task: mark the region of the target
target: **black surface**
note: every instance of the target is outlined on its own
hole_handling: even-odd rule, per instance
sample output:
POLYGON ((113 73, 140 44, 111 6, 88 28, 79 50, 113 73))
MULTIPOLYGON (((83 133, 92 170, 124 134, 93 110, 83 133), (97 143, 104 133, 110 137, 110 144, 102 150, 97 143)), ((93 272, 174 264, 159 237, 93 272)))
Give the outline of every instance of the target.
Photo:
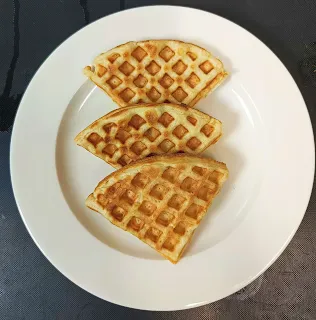
MULTIPOLYGON (((88 23, 108 14, 127 8, 143 5, 156 4, 167 4, 191 6, 218 14, 231 20, 249 30, 271 48, 286 66, 296 81, 304 97, 313 123, 316 123, 316 0, 310 0, 251 0, 239 0, 151 1, 139 0, 112 1, 94 0, 20 0, 9 1, 0 0, 0 179, 0 320, 5 319, 124 319, 129 317, 139 319, 316 319, 316 231, 316 193, 313 193, 306 215, 295 237, 282 255, 259 280, 238 293, 221 301, 191 310, 174 312, 143 312, 117 306, 94 297, 69 281, 54 268, 39 251, 27 232, 20 217, 14 200, 10 182, 9 165, 9 147, 12 123, 20 99, 37 68, 56 47, 74 32, 88 23)), ((189 24, 191 17, 185 17, 189 24)))

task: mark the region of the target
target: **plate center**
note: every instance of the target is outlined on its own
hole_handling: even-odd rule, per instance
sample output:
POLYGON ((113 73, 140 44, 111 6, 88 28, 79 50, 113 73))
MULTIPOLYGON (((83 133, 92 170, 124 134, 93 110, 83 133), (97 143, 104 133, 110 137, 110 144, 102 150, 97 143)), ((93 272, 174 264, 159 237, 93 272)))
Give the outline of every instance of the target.
MULTIPOLYGON (((210 157, 227 164, 230 175, 220 194, 214 201, 209 211, 197 229, 190 245, 185 252, 185 256, 194 255, 209 249, 227 237, 239 224, 246 216, 258 192, 263 175, 263 157, 262 152, 265 141, 265 131, 255 104, 248 93, 240 83, 232 77, 217 90, 206 98, 199 102, 197 107, 202 111, 222 121, 224 134, 220 141, 205 152, 205 156, 210 157)), ((83 226, 94 236, 104 244, 124 254, 147 259, 162 259, 156 252, 133 236, 114 226, 99 214, 85 207, 85 199, 94 189, 100 180, 112 172, 113 168, 74 143, 75 136, 91 123, 105 114, 116 108, 115 104, 98 88, 87 80, 71 99, 65 113, 59 129, 56 148, 56 164, 60 185, 66 200, 71 210, 83 226)))

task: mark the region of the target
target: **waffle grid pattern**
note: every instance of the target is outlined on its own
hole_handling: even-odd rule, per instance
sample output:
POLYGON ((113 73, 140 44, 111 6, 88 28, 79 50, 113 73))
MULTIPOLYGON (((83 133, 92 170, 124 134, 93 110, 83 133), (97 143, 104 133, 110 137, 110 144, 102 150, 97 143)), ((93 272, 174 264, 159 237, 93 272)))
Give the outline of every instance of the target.
POLYGON ((228 174, 227 169, 210 159, 208 165, 194 166, 194 161, 199 164, 199 158, 182 157, 174 166, 169 159, 165 160, 169 164, 165 166, 163 157, 155 157, 163 160, 152 160, 148 166, 145 162, 135 165, 139 170, 134 170, 130 167, 118 173, 118 176, 124 176, 124 179, 112 180, 107 178, 101 182, 92 195, 88 198, 87 205, 102 213, 106 218, 119 227, 130 232, 155 249, 174 263, 178 261, 182 252, 212 201, 219 191, 228 174), (189 165, 185 164, 186 161, 191 163, 189 165))
POLYGON ((194 106, 197 101, 220 84, 227 75, 223 68, 222 63, 205 50, 195 45, 173 40, 153 40, 155 41, 132 42, 122 45, 100 55, 96 58, 92 67, 88 66, 84 69, 84 73, 101 88, 111 96, 113 100, 121 106, 138 103, 158 103, 169 102, 194 106))
POLYGON ((75 140, 77 144, 82 146, 114 167, 119 168, 139 159, 149 156, 166 153, 186 152, 187 153, 200 153, 210 145, 216 142, 221 136, 221 122, 195 109, 190 109, 182 106, 168 104, 157 106, 133 106, 114 112, 101 118, 89 126, 78 135, 75 140))

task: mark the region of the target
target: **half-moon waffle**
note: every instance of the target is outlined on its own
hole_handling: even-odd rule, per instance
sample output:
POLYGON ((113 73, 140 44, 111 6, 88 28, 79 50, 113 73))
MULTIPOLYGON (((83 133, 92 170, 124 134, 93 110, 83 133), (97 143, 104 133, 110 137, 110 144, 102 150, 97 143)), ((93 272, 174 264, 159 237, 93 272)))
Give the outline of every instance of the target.
POLYGON ((158 154, 183 152, 197 154, 201 152, 219 139, 222 133, 222 126, 220 121, 196 109, 174 104, 159 104, 157 105, 135 105, 115 110, 97 120, 76 136, 75 142, 90 152, 116 168, 120 168, 134 161, 158 154))
POLYGON ((174 40, 150 40, 139 42, 129 42, 119 46, 97 56, 94 61, 92 66, 88 66, 84 68, 85 75, 89 78, 98 86, 102 89, 121 107, 137 103, 151 103, 155 102, 159 103, 168 102, 187 105, 192 107, 203 97, 213 90, 224 80, 227 75, 224 69, 222 62, 214 57, 211 53, 204 49, 193 44, 174 40))
POLYGON ((112 223, 136 236, 172 262, 177 263, 180 257, 213 200, 220 190, 228 175, 228 171, 226 165, 211 159, 201 158, 196 156, 183 154, 184 155, 167 155, 151 157, 134 163, 114 172, 100 182, 94 191, 86 200, 86 206, 100 213, 112 223))

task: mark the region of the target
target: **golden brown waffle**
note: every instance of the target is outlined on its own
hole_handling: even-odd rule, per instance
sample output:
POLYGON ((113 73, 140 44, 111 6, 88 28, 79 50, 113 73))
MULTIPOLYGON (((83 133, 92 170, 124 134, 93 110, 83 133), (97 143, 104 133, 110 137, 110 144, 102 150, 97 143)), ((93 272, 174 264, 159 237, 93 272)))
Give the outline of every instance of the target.
POLYGON ((198 110, 174 104, 159 104, 157 105, 135 105, 113 111, 101 118, 97 120, 85 129, 75 138, 75 142, 89 151, 93 154, 107 162, 115 168, 120 168, 134 161, 142 159, 149 156, 166 153, 172 153, 183 152, 197 154, 201 152, 219 139, 222 133, 222 126, 220 121, 198 110))
POLYGON ((167 155, 151 157, 134 163, 114 172, 100 182, 94 191, 86 200, 86 206, 100 213, 112 223, 134 235, 152 247, 172 262, 177 263, 182 253, 215 197, 218 193, 228 176, 228 171, 226 165, 211 159, 201 158, 196 156, 183 154, 184 155, 167 155))
POLYGON ((204 49, 193 44, 174 40, 149 40, 151 41, 133 42, 129 42, 112 49, 96 57, 92 66, 86 66, 83 73, 102 89, 121 107, 142 102, 146 103, 150 103, 154 102, 158 103, 169 102, 180 104, 184 104, 192 107, 203 97, 216 88, 224 79, 227 75, 224 69, 222 62, 214 57, 211 53, 204 49))

